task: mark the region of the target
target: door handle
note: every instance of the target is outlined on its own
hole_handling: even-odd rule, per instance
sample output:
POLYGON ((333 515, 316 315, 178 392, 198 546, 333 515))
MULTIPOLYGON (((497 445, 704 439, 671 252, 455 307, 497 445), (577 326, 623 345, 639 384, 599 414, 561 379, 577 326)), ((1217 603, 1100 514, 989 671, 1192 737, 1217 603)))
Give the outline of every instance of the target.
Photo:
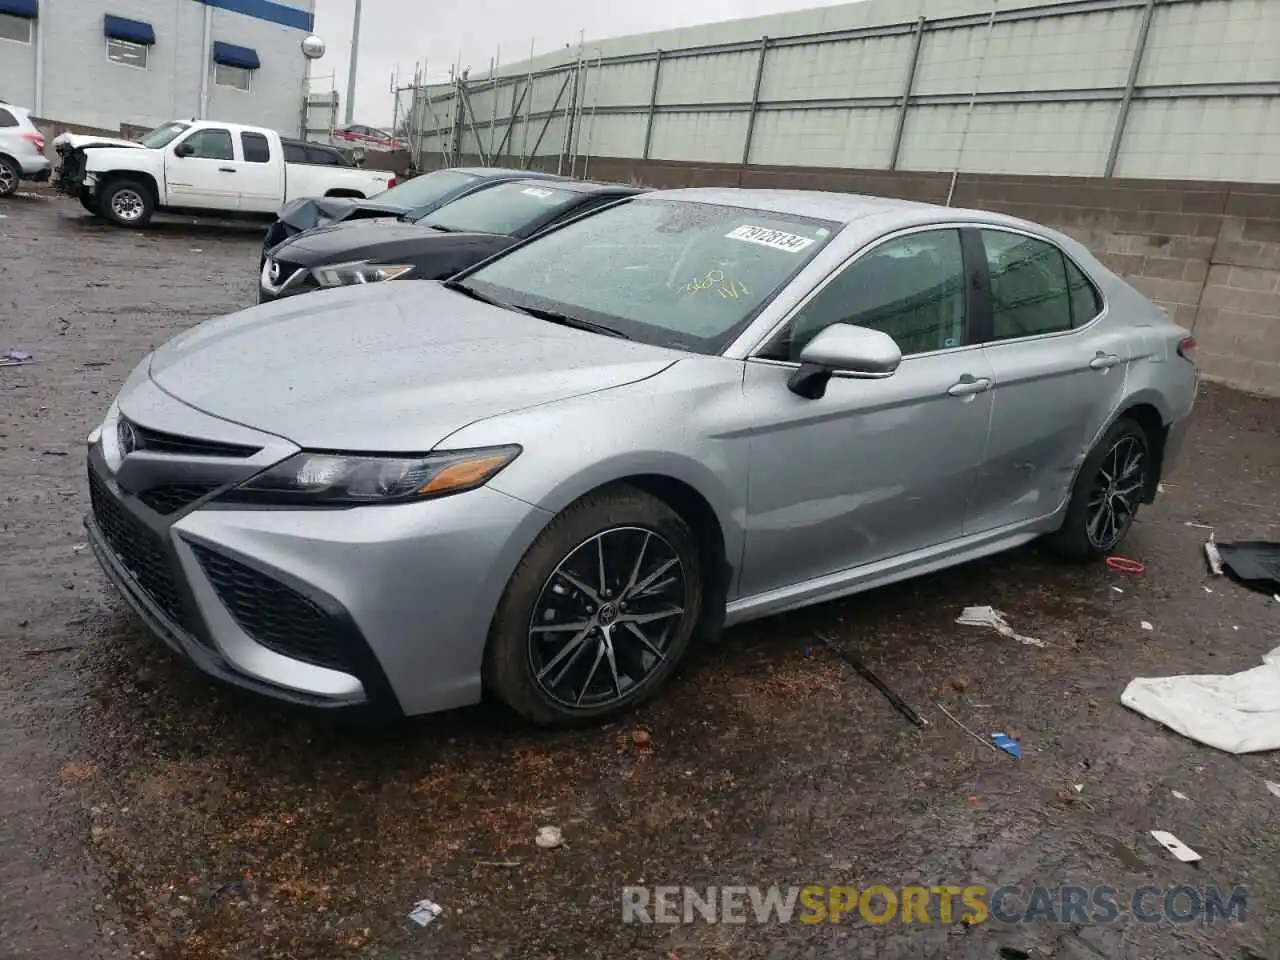
POLYGON ((233 168, 229 168, 223 167, 219 168, 219 172, 230 173, 234 173, 237 171, 233 168))
POLYGON ((1121 361, 1120 357, 1115 354, 1106 354, 1099 351, 1089 363, 1090 368, 1097 370, 1105 370, 1118 365, 1121 361))
POLYGON ((986 391, 992 387, 992 381, 988 378, 982 378, 976 379, 966 374, 960 381, 952 385, 947 391, 949 395, 957 397, 972 396, 986 391))

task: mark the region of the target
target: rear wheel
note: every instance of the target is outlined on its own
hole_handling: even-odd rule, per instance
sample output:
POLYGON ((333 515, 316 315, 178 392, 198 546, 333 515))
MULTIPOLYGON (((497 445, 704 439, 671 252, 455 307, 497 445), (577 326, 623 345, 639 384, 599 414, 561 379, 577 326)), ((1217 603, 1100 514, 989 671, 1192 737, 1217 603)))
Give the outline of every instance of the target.
POLYGON ((1086 459, 1077 477, 1063 526, 1045 540, 1056 553, 1071 559, 1088 560, 1109 554, 1121 544, 1131 527, 1147 489, 1151 470, 1150 441, 1142 427, 1132 419, 1122 418, 1111 427, 1086 459))
POLYGON ((586 496, 563 511, 537 539, 514 572, 495 614, 486 651, 485 677, 488 688, 513 709, 538 725, 559 726, 602 720, 632 708, 650 696, 674 671, 690 642, 703 599, 699 552, 690 527, 666 503, 636 489, 621 486, 586 496))
POLYGON ((154 212, 154 202, 149 188, 141 182, 127 179, 117 179, 111 181, 100 191, 99 210, 102 216, 120 226, 131 228, 145 227, 150 221, 154 212))
POLYGON ((7 156, 0 156, 0 197, 7 197, 12 195, 17 191, 21 177, 21 171, 17 163, 7 156))

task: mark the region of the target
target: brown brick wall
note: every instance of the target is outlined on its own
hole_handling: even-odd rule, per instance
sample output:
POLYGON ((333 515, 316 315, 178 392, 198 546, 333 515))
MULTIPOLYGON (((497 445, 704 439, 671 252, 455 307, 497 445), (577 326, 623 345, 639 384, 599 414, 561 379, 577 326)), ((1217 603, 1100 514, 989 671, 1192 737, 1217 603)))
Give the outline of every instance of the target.
MULTIPOLYGON (((1112 180, 963 174, 957 181, 953 204, 1008 213, 1057 228, 1088 246, 1097 256, 1194 332, 1200 345, 1200 362, 1206 377, 1243 389, 1280 396, 1280 185, 1215 182, 1112 180)), ((720 186, 816 189, 863 193, 940 203, 945 202, 951 174, 694 164, 591 157, 586 173, 593 179, 640 183, 657 187, 720 186)), ((437 159, 426 168, 444 165, 437 159)))

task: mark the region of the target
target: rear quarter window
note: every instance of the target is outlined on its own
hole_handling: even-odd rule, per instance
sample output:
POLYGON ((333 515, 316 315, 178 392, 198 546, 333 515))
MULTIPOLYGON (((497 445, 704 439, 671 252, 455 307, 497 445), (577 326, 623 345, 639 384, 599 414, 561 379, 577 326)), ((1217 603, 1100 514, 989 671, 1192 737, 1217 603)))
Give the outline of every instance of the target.
POLYGON ((0 108, 0 127, 14 127, 18 126, 18 122, 15 116, 8 110, 0 108))

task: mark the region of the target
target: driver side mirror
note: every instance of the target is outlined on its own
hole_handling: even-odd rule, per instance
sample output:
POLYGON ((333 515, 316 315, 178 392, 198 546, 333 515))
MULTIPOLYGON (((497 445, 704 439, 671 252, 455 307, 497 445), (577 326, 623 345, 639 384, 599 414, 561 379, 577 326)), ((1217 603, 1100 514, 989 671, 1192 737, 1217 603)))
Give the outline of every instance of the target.
POLYGON ((802 350, 799 357, 801 365, 788 379, 788 388, 794 393, 808 399, 818 399, 825 395, 826 386, 833 374, 838 372, 857 379, 881 379, 894 375, 902 360, 901 350, 893 338, 880 331, 845 323, 834 323, 820 331, 802 350))
POLYGON ((193 146, 189 143, 185 142, 177 145, 174 149, 174 156, 181 158, 190 157, 194 155, 195 151, 193 146))

